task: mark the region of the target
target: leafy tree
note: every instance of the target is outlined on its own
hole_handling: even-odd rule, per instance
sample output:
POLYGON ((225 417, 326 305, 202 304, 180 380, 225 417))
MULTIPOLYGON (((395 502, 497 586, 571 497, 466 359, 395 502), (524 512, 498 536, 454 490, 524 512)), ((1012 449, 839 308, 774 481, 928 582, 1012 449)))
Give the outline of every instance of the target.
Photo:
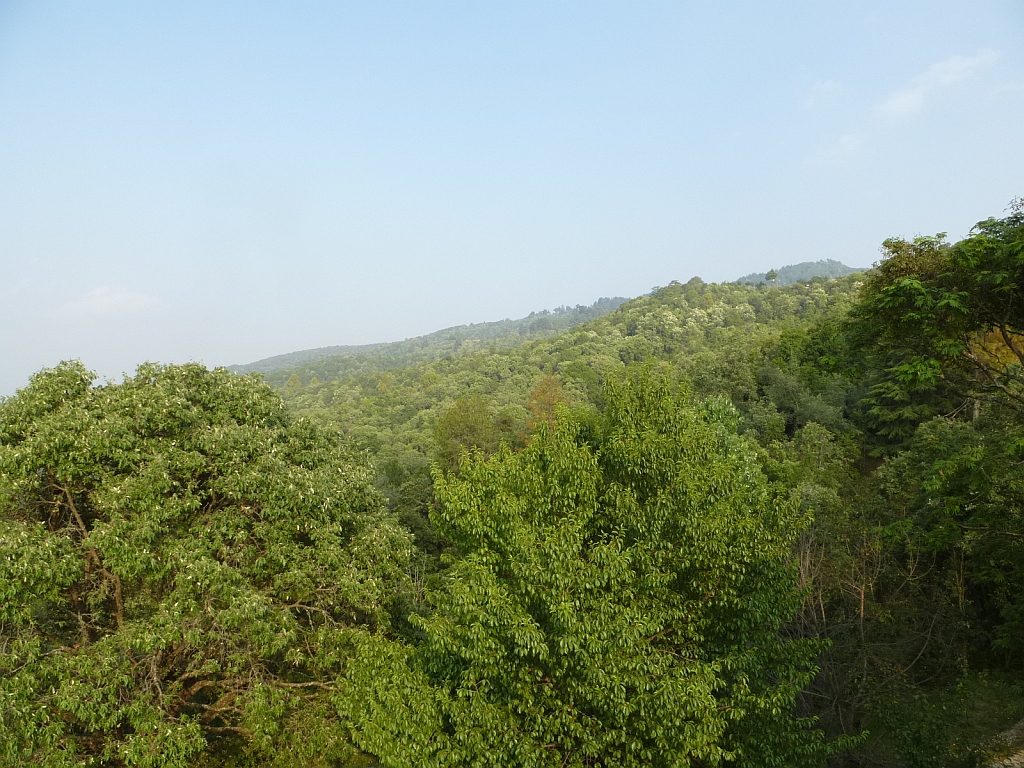
POLYGON ((450 471, 457 471, 462 455, 468 451, 480 451, 487 455, 496 451, 502 438, 508 439, 512 434, 507 423, 500 422, 493 417, 486 400, 478 394, 460 397, 438 422, 433 433, 436 446, 435 459, 441 466, 450 471))
POLYGON ((1024 661, 1024 446, 1018 431, 990 423, 935 419, 923 424, 905 450, 880 471, 890 504, 906 510, 907 517, 893 524, 903 528, 905 544, 916 556, 934 559, 945 576, 950 602, 971 629, 972 656, 979 660, 996 650, 1000 661, 1024 661))
POLYGON ((868 398, 877 432, 897 442, 907 439, 920 422, 936 414, 951 412, 968 400, 997 403, 1024 412, 1024 268, 1024 210, 1003 219, 990 219, 976 225, 970 236, 951 246, 941 235, 910 240, 891 239, 884 242, 885 257, 865 282, 863 297, 853 313, 860 348, 867 351, 876 376, 868 398))
POLYGON ((390 597, 401 584, 408 538, 383 520, 367 469, 341 448, 336 434, 287 415, 278 396, 257 380, 199 366, 143 366, 125 383, 94 386, 92 375, 77 363, 38 373, 27 387, 0 405, 0 757, 0 765, 70 766, 91 764, 172 768, 204 761, 315 765, 347 760, 354 753, 329 701, 331 670, 337 667, 345 629, 354 625, 387 626, 390 597))
POLYGON ((291 394, 297 394, 302 388, 302 383, 301 379, 297 373, 293 373, 286 382, 284 387, 285 391, 291 394))
POLYGON ((840 278, 863 270, 848 267, 843 263, 830 259, 826 259, 815 262, 803 262, 798 264, 785 266, 777 270, 771 270, 767 273, 753 273, 740 278, 737 282, 746 283, 757 283, 766 282, 785 286, 801 281, 809 281, 815 278, 840 278))
POLYGON ((521 766, 818 765, 826 749, 811 722, 793 716, 794 698, 812 674, 810 645, 781 639, 779 629, 796 607, 795 575, 788 558, 793 539, 804 523, 790 505, 773 498, 745 442, 735 434, 737 414, 721 400, 693 405, 650 376, 638 376, 610 390, 606 417, 600 425, 562 409, 552 432, 543 425, 525 450, 472 458, 458 476, 437 474, 437 526, 459 551, 430 615, 413 619, 423 633, 419 641, 397 642, 369 632, 359 639, 342 706, 353 721, 357 743, 389 766, 521 766))
POLYGON ((539 384, 530 392, 528 407, 532 417, 527 421, 527 427, 532 430, 536 429, 541 424, 546 424, 549 430, 553 430, 558 406, 566 402, 566 398, 561 385, 557 377, 550 375, 543 378, 539 384))

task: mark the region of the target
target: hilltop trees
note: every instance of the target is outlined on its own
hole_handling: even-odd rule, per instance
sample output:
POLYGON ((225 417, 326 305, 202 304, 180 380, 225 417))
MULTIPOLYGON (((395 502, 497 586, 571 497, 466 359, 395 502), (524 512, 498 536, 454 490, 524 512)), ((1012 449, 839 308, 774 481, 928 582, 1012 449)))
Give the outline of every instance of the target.
POLYGON ((866 351, 876 376, 868 398, 876 430, 896 441, 906 439, 923 419, 958 408, 968 400, 979 404, 989 402, 1024 413, 1024 211, 1019 210, 1006 218, 979 222, 969 237, 951 246, 942 236, 887 240, 884 245, 885 257, 865 283, 862 299, 854 313, 859 346, 866 351))
POLYGON ((848 732, 868 727, 874 734, 846 765, 972 766, 991 746, 993 712, 1002 718, 1002 729, 1019 717, 1024 620, 1024 503, 1021 342, 1024 338, 1024 215, 1018 210, 1006 218, 981 221, 966 239, 950 245, 943 236, 886 240, 883 260, 867 276, 848 323, 838 326, 846 351, 819 357, 815 368, 822 372, 831 364, 851 378, 845 409, 852 422, 839 440, 861 453, 859 474, 832 462, 827 474, 836 485, 830 501, 822 492, 823 482, 806 473, 807 485, 793 483, 815 509, 816 520, 801 554, 813 593, 800 617, 809 634, 833 641, 809 697, 819 701, 826 726, 848 732), (868 434, 857 437, 854 423, 868 434))
POLYGON ((505 351, 496 347, 321 383, 280 377, 285 402, 259 381, 192 366, 145 366, 125 383, 100 386, 76 363, 43 372, 15 397, 0 402, 0 766, 370 766, 622 766, 968 766, 999 755, 992 738, 1024 714, 1024 406, 1024 210, 984 222, 957 244, 940 237, 886 241, 884 260, 869 274, 784 287, 672 283, 594 322, 505 351), (341 434, 377 461, 377 476, 338 440, 341 434), (665 382, 687 380, 688 396, 665 382))
POLYGON ((544 423, 525 450, 471 458, 458 475, 437 475, 437 526, 459 552, 441 588, 433 593, 434 612, 413 620, 420 637, 405 643, 366 633, 348 670, 346 704, 358 744, 389 766, 666 766, 733 762, 749 766, 818 765, 825 750, 811 723, 792 716, 794 699, 812 674, 813 646, 780 639, 779 627, 795 610, 795 574, 787 555, 804 521, 771 494, 746 444, 735 433, 736 413, 724 402, 690 405, 663 383, 641 375, 610 391, 606 415, 600 423, 563 409, 551 432, 544 423))
POLYGON ((1024 589, 1021 460, 1024 450, 1020 435, 1024 413, 1024 213, 1019 202, 1009 217, 979 222, 967 238, 951 245, 942 236, 885 241, 886 257, 869 277, 853 316, 857 342, 870 351, 868 375, 873 384, 867 399, 876 429, 891 440, 903 439, 902 452, 883 470, 882 478, 900 475, 898 506, 905 510, 906 540, 914 555, 935 557, 944 569, 957 568, 949 578, 957 584, 955 600, 975 636, 1003 653, 1004 660, 1020 656, 1024 608, 1020 597, 1024 589))
POLYGON ((332 672, 337 666, 345 627, 387 625, 389 603, 402 584, 408 537, 384 521, 365 468, 341 448, 335 434, 288 416, 276 394, 256 380, 196 366, 142 366, 132 380, 96 387, 81 365, 68 363, 35 376, 30 385, 0 407, 0 764, 58 766, 88 764, 171 767, 232 756, 265 764, 327 764, 353 752, 329 702, 332 672))

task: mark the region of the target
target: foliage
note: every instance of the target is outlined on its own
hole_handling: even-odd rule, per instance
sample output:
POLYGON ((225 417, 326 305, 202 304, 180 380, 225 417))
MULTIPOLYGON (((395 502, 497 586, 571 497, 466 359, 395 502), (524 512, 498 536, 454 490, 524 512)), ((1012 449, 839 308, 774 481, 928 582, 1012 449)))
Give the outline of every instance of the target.
POLYGON ((478 451, 489 455, 497 450, 502 440, 512 443, 518 443, 513 421, 508 418, 496 418, 492 415, 486 400, 477 394, 461 397, 438 421, 434 430, 435 448, 434 459, 439 465, 450 471, 457 471, 463 454, 469 451, 478 451))
POLYGON ((1024 468, 1021 290, 1024 213, 1017 207, 1006 218, 986 220, 957 244, 940 237, 886 241, 883 260, 867 274, 774 285, 672 283, 581 324, 557 312, 550 325, 502 337, 497 325, 313 362, 267 374, 283 400, 257 381, 194 367, 146 368, 125 384, 97 387, 79 366, 45 372, 0 408, 0 675, 2 747, 7 764, 259 764, 518 765, 693 765, 968 766, 1012 748, 992 739, 1024 714, 1024 468), (664 381, 684 381, 692 397, 673 396, 664 381))
MULTIPOLYGON (((440 453, 438 423, 462 397, 483 397, 500 436, 515 442, 543 412, 546 421, 555 400, 602 407, 604 381, 636 363, 660 362, 685 371, 699 395, 727 394, 746 417, 759 397, 758 370, 772 364, 773 346, 781 334, 842 313, 855 297, 856 276, 838 280, 822 280, 781 288, 732 284, 714 285, 695 279, 684 285, 674 283, 620 306, 615 312, 550 338, 532 340, 509 350, 483 349, 387 371, 334 378, 322 376, 299 387, 285 386, 281 390, 288 406, 307 418, 336 427, 376 457, 378 464, 402 465, 412 474, 440 453), (554 394, 551 376, 561 391, 554 394), (542 384, 553 392, 541 393, 542 384)), ((381 479, 381 489, 393 500, 403 480, 399 471, 381 479)))
POLYGON ((289 415, 274 392, 256 380, 196 366, 141 366, 133 379, 97 387, 80 364, 66 364, 36 375, 28 387, 0 405, 0 701, 0 764, 58 766, 93 764, 172 767, 225 755, 271 763, 329 764, 354 753, 326 697, 345 631, 353 626, 387 627, 392 596, 404 581, 407 537, 385 520, 365 466, 341 447, 335 434, 289 415))
POLYGON ((951 247, 942 236, 887 240, 884 245, 885 257, 865 283, 864 299, 853 314, 858 347, 868 352, 868 367, 873 380, 868 400, 877 433, 897 442, 907 439, 920 422, 937 414, 952 412, 967 399, 1024 411, 1024 308, 1020 299, 1024 284, 1024 213, 1016 213, 1002 220, 992 219, 979 223, 969 237, 951 247))
POLYGON ((724 402, 687 405, 662 383, 640 375, 611 390, 603 422, 597 430, 586 417, 562 409, 552 432, 544 424, 524 451, 468 457, 460 475, 437 476, 437 525, 459 551, 428 616, 417 620, 423 639, 409 645, 366 635, 348 675, 357 742, 388 765, 620 766, 734 763, 753 766, 818 764, 825 748, 810 722, 792 717, 794 697, 812 675, 810 644, 779 639, 778 629, 795 607, 795 580, 787 552, 802 523, 791 506, 773 499, 747 445, 735 435, 736 413, 724 402))
POLYGON ((737 282, 744 283, 764 283, 781 286, 790 285, 803 281, 809 281, 815 278, 840 278, 861 271, 847 266, 838 261, 830 259, 824 259, 816 262, 804 262, 770 270, 766 273, 753 273, 740 278, 737 282))
POLYGON ((306 380, 316 375, 330 379, 363 373, 379 372, 445 356, 449 354, 479 350, 481 346, 511 348, 527 340, 552 335, 612 312, 627 299, 620 297, 599 299, 590 306, 558 307, 551 311, 532 312, 525 318, 451 327, 433 333, 399 342, 350 346, 325 347, 280 355, 244 365, 232 366, 231 370, 242 373, 258 372, 268 374, 268 380, 278 384, 297 368, 306 380))

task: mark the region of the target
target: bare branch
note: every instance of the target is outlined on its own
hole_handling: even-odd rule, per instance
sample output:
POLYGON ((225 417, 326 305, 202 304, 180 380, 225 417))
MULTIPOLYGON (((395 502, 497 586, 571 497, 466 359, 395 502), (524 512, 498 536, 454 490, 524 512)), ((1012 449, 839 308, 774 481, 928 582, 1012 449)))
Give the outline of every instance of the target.
POLYGON ((1015 345, 1009 332, 1004 324, 1000 324, 999 329, 1002 337, 1005 343, 1023 365, 1024 365, 1024 352, 1015 345))

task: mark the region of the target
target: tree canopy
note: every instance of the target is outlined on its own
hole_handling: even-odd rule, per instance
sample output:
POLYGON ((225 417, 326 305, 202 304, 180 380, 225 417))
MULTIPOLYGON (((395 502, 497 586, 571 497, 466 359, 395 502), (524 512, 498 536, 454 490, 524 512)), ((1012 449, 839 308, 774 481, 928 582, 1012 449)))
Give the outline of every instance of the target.
POLYGON ((1003 219, 990 219, 978 224, 967 238, 951 246, 942 235, 912 240, 890 239, 883 244, 885 257, 866 281, 863 299, 855 314, 859 341, 877 372, 871 391, 872 414, 881 433, 896 439, 906 439, 921 420, 960 406, 966 398, 1024 409, 1024 210, 1003 219))
POLYGON ((448 347, 400 346, 268 373, 267 382, 195 366, 145 366, 121 384, 100 384, 78 363, 41 372, 0 410, 0 766, 137 766, 702 766, 706 765, 967 768, 1023 751, 1024 653, 1024 319, 1024 210, 985 221, 958 243, 939 236, 885 241, 882 260, 868 273, 775 285, 672 283, 583 323, 583 312, 534 317, 517 339, 448 338, 448 347))
POLYGON ((544 423, 526 449, 470 458, 459 475, 438 475, 436 525, 459 552, 439 589, 432 594, 433 612, 413 620, 421 635, 412 643, 366 634, 349 671, 349 705, 358 743, 390 766, 664 766, 729 763, 753 766, 817 765, 825 752, 820 732, 792 714, 797 693, 813 675, 813 645, 780 638, 779 627, 797 608, 796 575, 788 553, 803 524, 796 508, 772 495, 748 445, 734 433, 738 416, 726 402, 691 403, 648 375, 639 375, 610 390, 607 413, 598 425, 563 408, 551 432, 544 423))
POLYGON ((327 700, 324 680, 337 665, 344 629, 356 625, 379 627, 389 623, 388 606, 403 580, 407 536, 385 520, 365 465, 344 450, 335 434, 289 415, 276 395, 259 381, 197 366, 144 366, 125 383, 96 386, 82 366, 71 363, 36 375, 29 386, 0 406, 0 758, 8 765, 72 766, 96 760, 105 765, 182 767, 223 752, 260 756, 260 763, 327 764, 352 752, 327 700))

